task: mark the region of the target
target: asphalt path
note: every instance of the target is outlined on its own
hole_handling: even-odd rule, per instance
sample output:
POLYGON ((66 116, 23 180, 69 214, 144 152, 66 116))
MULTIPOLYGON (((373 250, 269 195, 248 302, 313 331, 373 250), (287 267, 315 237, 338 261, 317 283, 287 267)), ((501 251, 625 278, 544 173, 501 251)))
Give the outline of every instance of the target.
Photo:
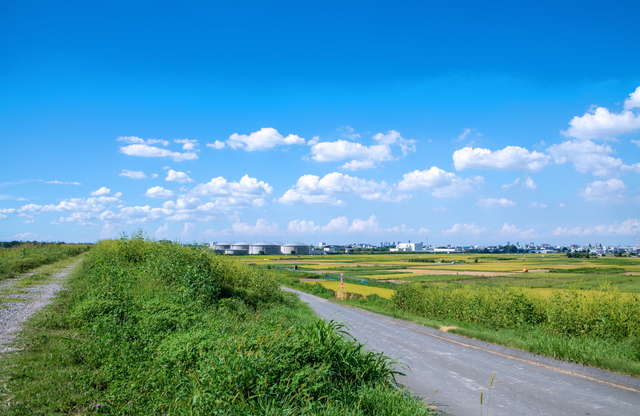
POLYGON ((562 415, 598 415, 609 416, 640 415, 640 379, 552 359, 463 337, 359 309, 344 306, 301 292, 286 288, 284 289, 298 294, 300 298, 311 306, 319 317, 343 322, 355 338, 369 347, 391 356, 407 367, 404 371, 407 375, 400 380, 415 395, 432 403, 445 415, 461 416, 487 414, 494 416, 562 415), (495 371, 493 387, 489 388, 490 381, 495 371), (480 405, 481 391, 484 405, 480 405))

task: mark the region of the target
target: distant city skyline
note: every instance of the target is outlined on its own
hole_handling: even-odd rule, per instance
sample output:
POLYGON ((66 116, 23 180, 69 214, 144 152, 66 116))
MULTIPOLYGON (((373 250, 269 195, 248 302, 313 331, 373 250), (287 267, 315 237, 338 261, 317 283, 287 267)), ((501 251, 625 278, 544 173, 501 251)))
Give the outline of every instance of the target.
POLYGON ((635 246, 640 230, 640 74, 633 59, 640 54, 636 31, 640 2, 623 1, 621 7, 595 8, 578 1, 531 4, 462 2, 440 4, 404 0, 393 4, 357 1, 339 5, 290 2, 216 4, 114 1, 107 5, 7 3, 0 14, 1 38, 0 93, 0 240, 91 242, 142 229, 154 238, 188 242, 280 240, 345 244, 349 242, 420 241, 435 245, 498 245, 508 241, 635 246))

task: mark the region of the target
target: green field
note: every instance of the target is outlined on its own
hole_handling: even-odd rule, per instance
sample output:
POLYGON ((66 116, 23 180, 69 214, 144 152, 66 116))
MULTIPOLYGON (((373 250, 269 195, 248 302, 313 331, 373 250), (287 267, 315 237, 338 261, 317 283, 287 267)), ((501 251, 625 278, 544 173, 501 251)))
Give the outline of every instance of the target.
POLYGON ((76 256, 89 250, 91 246, 85 244, 43 243, 21 243, 5 247, 0 247, 0 280, 13 277, 20 274, 42 265, 50 264, 57 261, 76 256))
POLYGON ((164 415, 358 415, 431 415, 428 406, 406 394, 394 381, 402 370, 387 356, 368 350, 347 336, 343 325, 317 319, 311 310, 294 296, 280 291, 276 282, 263 268, 244 264, 233 258, 216 255, 207 249, 148 241, 140 237, 101 241, 86 255, 81 266, 68 282, 68 289, 30 323, 17 346, 20 351, 4 355, 0 361, 1 396, 0 413, 10 415, 57 415, 99 413, 119 415, 157 414, 164 415))
POLYGON ((408 262, 421 256, 419 254, 404 254, 365 256, 326 256, 289 258, 262 260, 282 284, 326 298, 335 298, 336 280, 342 274, 350 293, 361 294, 341 301, 381 313, 438 328, 445 325, 451 332, 540 354, 640 377, 640 259, 611 257, 597 258, 568 258, 564 255, 444 255, 432 256, 437 262, 408 262), (333 279, 329 282, 297 281, 303 277, 307 280, 315 277, 333 279), (392 297, 377 295, 376 290, 394 291, 392 297))

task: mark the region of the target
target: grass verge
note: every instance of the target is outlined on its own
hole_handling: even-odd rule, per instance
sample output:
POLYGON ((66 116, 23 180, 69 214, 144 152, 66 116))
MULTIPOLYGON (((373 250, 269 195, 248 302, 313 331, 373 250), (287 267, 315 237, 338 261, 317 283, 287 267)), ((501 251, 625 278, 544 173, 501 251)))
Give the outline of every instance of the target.
POLYGON ((428 406, 409 397, 395 382, 397 371, 394 362, 384 355, 364 350, 362 345, 348 338, 340 324, 318 320, 310 309, 293 296, 279 292, 276 282, 259 269, 213 254, 206 250, 152 242, 137 238, 102 242, 86 256, 82 266, 68 279, 67 287, 56 300, 29 322, 18 345, 23 351, 7 355, 0 361, 1 413, 11 415, 104 414, 231 415, 261 414, 268 415, 430 415, 428 406))

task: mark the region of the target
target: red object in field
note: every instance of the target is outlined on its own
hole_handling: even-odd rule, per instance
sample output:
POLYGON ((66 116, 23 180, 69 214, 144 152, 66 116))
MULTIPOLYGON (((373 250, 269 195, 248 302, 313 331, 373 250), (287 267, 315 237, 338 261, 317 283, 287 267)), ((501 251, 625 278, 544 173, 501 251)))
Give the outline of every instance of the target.
POLYGON ((527 273, 528 271, 528 270, 526 267, 524 270, 523 268, 523 273, 527 273))
POLYGON ((343 275, 341 272, 341 292, 343 289, 343 275))

